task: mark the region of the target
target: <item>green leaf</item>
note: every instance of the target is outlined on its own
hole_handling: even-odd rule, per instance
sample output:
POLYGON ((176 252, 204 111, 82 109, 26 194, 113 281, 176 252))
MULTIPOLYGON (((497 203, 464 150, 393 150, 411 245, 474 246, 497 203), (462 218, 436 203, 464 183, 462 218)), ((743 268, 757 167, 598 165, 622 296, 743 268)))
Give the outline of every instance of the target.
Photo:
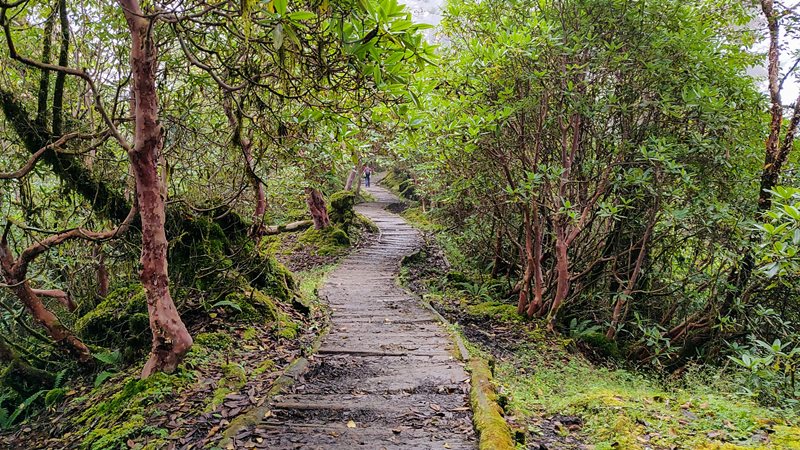
POLYGON ((102 371, 95 377, 94 386, 96 388, 98 387, 105 381, 116 374, 116 372, 108 371, 102 371))
POLYGON ((221 300, 212 305, 212 310, 213 308, 224 307, 230 307, 240 312, 242 311, 241 307, 237 304, 228 300, 221 300))
POLYGON ((287 1, 289 0, 274 0, 274 4, 276 12, 277 13, 281 15, 285 15, 287 8, 287 1))
POLYGON ((298 11, 287 14, 287 16, 289 19, 294 21, 309 20, 317 17, 315 13, 308 11, 298 11))

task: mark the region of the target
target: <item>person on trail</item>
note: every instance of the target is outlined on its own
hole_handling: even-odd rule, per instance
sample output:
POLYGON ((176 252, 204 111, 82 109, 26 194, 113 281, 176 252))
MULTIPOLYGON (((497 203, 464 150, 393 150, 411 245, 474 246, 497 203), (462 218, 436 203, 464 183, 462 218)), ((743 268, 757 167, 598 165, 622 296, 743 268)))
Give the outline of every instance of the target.
POLYGON ((366 187, 370 187, 370 180, 372 171, 371 167, 367 166, 365 166, 364 173, 365 179, 365 183, 366 187))

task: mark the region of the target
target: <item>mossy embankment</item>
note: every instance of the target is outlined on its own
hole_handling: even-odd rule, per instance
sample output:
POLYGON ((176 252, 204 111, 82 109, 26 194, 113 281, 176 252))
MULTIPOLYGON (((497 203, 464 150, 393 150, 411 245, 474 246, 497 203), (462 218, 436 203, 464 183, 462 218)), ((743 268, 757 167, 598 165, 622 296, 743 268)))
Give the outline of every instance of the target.
POLYGON ((593 449, 667 449, 671 448, 714 449, 748 449, 771 450, 800 448, 800 416, 788 405, 784 408, 762 407, 735 382, 735 374, 722 367, 691 366, 679 375, 661 372, 655 367, 632 367, 619 357, 622 351, 595 332, 577 329, 569 335, 554 335, 547 332, 545 323, 518 315, 513 297, 506 295, 511 288, 505 280, 492 280, 476 271, 470 271, 457 252, 443 251, 452 242, 429 217, 413 207, 403 214, 423 228, 441 233, 428 239, 428 244, 419 255, 405 260, 402 274, 405 283, 420 294, 451 322, 466 339, 471 352, 480 354, 491 363, 499 402, 521 448, 593 449))
POLYGON ((369 228, 353 211, 354 197, 340 194, 343 204, 336 206, 335 226, 320 233, 321 239, 303 239, 302 247, 296 246, 300 236, 307 232, 285 233, 278 239, 262 238, 260 244, 223 228, 224 220, 208 221, 198 216, 183 235, 171 237, 170 259, 180 263, 172 274, 172 292, 182 316, 194 338, 194 345, 175 374, 157 374, 141 381, 139 377, 151 340, 145 297, 141 285, 133 281, 118 282, 107 296, 75 321, 74 329, 98 354, 95 368, 67 379, 64 385, 40 395, 29 407, 36 412, 7 434, 0 434, 0 448, 75 448, 97 450, 129 448, 158 449, 172 445, 211 448, 218 442, 226 426, 237 417, 263 404, 272 386, 287 365, 308 352, 326 322, 326 312, 316 292, 335 261, 368 236, 369 228), (292 273, 285 265, 317 253, 327 253, 327 259, 306 261, 292 273))

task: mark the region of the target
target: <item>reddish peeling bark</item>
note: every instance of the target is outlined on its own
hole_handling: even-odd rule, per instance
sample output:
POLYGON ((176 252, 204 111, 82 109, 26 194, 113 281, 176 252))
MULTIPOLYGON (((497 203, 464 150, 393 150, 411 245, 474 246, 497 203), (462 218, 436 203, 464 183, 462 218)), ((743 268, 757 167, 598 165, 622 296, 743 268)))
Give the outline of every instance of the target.
POLYGON ((9 285, 11 290, 17 297, 36 321, 45 328, 49 336, 59 345, 81 362, 86 363, 92 360, 91 352, 85 344, 62 325, 56 316, 45 306, 40 297, 31 287, 25 276, 27 269, 19 265, 19 260, 15 261, 11 254, 10 248, 4 238, 0 246, 0 266, 5 284, 9 285))
POLYGON ((102 250, 102 246, 96 245, 94 253, 95 257, 98 263, 97 270, 98 296, 101 298, 107 297, 109 290, 109 273, 105 263, 105 254, 102 250))
POLYGON ((60 303, 70 311, 74 311, 77 307, 72 298, 67 292, 57 289, 50 289, 46 290, 38 289, 32 289, 34 294, 40 297, 48 297, 56 299, 60 303))
POLYGON ((524 272, 520 287, 517 309, 519 314, 525 314, 529 309, 529 304, 530 284, 533 273, 533 246, 532 231, 530 225, 530 214, 526 210, 524 216, 525 240, 525 249, 522 253, 525 266, 524 272))
POLYGON ((323 229, 330 226, 330 222, 325 202, 321 192, 317 189, 309 187, 305 188, 306 200, 310 212, 316 229, 323 229))
POLYGON ((158 102, 155 79, 158 60, 154 41, 150 32, 152 24, 141 9, 137 0, 119 0, 131 34, 132 91, 134 110, 134 145, 128 149, 129 157, 136 184, 136 194, 140 210, 142 230, 141 269, 140 279, 146 293, 151 328, 153 335, 151 354, 142 371, 143 378, 160 371, 169 373, 175 370, 193 343, 192 339, 181 319, 170 295, 167 258, 168 243, 165 231, 165 200, 162 194, 162 181, 159 176, 159 156, 163 144, 161 127, 158 121, 158 102))

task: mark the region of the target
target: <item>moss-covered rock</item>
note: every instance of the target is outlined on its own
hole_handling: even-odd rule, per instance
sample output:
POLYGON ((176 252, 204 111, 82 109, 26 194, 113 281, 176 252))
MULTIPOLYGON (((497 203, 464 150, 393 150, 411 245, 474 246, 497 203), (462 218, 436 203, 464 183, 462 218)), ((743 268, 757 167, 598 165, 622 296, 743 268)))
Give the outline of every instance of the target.
POLYGON ((598 332, 587 332, 589 333, 584 333, 577 337, 576 340, 586 344, 603 356, 613 358, 619 358, 623 355, 616 341, 607 339, 604 333, 598 332))
POLYGON ((351 245, 350 239, 346 232, 337 226, 332 226, 321 230, 317 229, 308 229, 298 238, 298 242, 314 248, 317 254, 323 256, 327 256, 340 254, 351 245))
POLYGON ((149 319, 145 292, 140 284, 132 284, 114 290, 99 304, 91 311, 80 318, 75 325, 75 331, 80 337, 89 342, 106 347, 124 349, 123 359, 130 361, 138 355, 145 349, 149 347, 152 335, 149 326, 149 319))
POLYGON ((354 192, 345 190, 337 192, 331 195, 329 199, 330 206, 329 209, 329 216, 332 222, 340 226, 343 231, 348 232, 350 228, 356 222, 356 215, 354 208, 356 198, 354 192))
POLYGON ((252 290, 248 292, 235 292, 228 294, 220 305, 227 310, 230 316, 242 322, 255 323, 261 323, 277 320, 280 311, 271 297, 257 290, 252 290))
POLYGON ((392 168, 387 174, 381 182, 381 184, 388 187, 392 190, 398 193, 403 197, 410 200, 418 200, 415 183, 409 172, 398 168, 392 168))
POLYGON ((251 285, 271 297, 283 302, 290 302, 297 294, 297 285, 293 275, 284 265, 279 262, 271 255, 267 255, 257 252, 244 261, 238 263, 243 275, 249 280, 251 285))
POLYGON ((107 395, 103 396, 105 400, 95 403, 74 420, 75 424, 81 428, 76 433, 86 436, 81 444, 81 449, 103 449, 126 448, 125 442, 128 438, 148 432, 143 418, 147 407, 165 400, 194 382, 195 378, 192 372, 181 370, 173 374, 156 373, 145 379, 132 378, 127 381, 121 389, 113 384, 108 384, 100 388, 109 390, 107 395))

